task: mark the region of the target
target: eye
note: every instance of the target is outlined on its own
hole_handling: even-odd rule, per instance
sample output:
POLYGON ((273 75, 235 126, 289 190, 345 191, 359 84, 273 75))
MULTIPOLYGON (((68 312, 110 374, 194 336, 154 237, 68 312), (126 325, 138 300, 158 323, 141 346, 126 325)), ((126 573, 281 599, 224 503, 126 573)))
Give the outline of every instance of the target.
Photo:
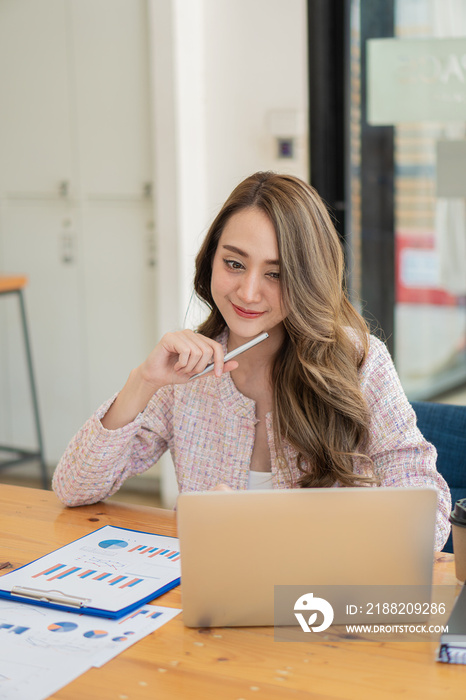
POLYGON ((244 268, 244 267, 239 261, 235 260, 228 259, 224 259, 223 261, 225 265, 229 268, 233 270, 239 270, 244 268))
POLYGON ((271 272, 267 275, 272 279, 278 281, 280 278, 280 273, 278 272, 271 272))

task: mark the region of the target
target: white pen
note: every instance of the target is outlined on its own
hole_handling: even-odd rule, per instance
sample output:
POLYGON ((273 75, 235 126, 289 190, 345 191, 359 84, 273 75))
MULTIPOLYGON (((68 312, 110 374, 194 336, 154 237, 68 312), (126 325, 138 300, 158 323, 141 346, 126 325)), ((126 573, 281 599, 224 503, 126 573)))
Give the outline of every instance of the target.
MULTIPOLYGON (((269 337, 267 332, 263 332, 262 334, 244 344, 240 346, 228 353, 224 357, 224 363, 232 359, 256 345, 264 340, 269 337)), ((202 376, 210 371, 214 368, 214 363, 210 363, 202 372, 196 374, 191 377, 189 381, 202 376)))

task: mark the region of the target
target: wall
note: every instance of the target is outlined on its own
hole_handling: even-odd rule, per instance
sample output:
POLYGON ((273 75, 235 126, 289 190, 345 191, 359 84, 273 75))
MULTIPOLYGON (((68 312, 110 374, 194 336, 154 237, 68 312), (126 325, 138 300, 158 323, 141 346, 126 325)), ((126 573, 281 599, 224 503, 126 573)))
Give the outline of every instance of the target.
POLYGON ((159 258, 164 261, 161 280, 161 292, 178 279, 173 291, 176 298, 160 309, 160 328, 171 327, 175 319, 182 324, 190 298, 193 260, 206 229, 227 195, 240 180, 260 168, 291 172, 306 179, 308 172, 307 139, 307 83, 306 0, 184 0, 150 0, 150 27, 152 50, 154 149, 159 250, 159 258), (279 160, 276 156, 276 138, 271 134, 270 120, 283 115, 283 111, 300 123, 302 131, 296 140, 295 158, 279 160))
POLYGON ((290 172, 307 180, 308 174, 307 141, 304 133, 297 141, 297 154, 295 159, 277 159, 275 138, 270 132, 269 121, 276 111, 289 110, 296 113, 303 122, 307 119, 307 87, 306 2, 301 0, 205 0, 205 53, 206 129, 207 202, 209 214, 212 215, 240 180, 259 169, 269 169, 290 172))
MULTIPOLYGON (((58 461, 69 440, 93 410, 125 382, 129 369, 142 361, 153 346, 156 337, 153 244, 153 208, 147 185, 152 179, 151 136, 148 69, 147 0, 7 0, 0 4, 0 205, 0 272, 29 276, 26 297, 46 456, 51 467, 58 461)), ((1 298, 0 303, 0 444, 34 448, 36 443, 16 299, 1 298)))
MULTIPOLYGON (((242 178, 259 169, 274 169, 308 177, 306 126, 307 103, 306 0, 147 0, 147 23, 141 25, 141 47, 148 41, 149 53, 151 118, 144 147, 136 150, 142 160, 150 152, 149 170, 153 167, 155 203, 154 210, 157 257, 154 327, 147 332, 157 338, 165 331, 200 320, 192 303, 186 320, 191 293, 194 256, 210 221, 230 191, 242 178), (294 159, 277 160, 273 121, 285 118, 296 132, 296 150, 294 159)), ((95 55, 95 65, 105 66, 105 72, 81 83, 79 74, 71 72, 71 84, 94 90, 87 101, 95 106, 87 114, 77 110, 66 117, 74 131, 82 125, 86 150, 77 160, 82 181, 86 180, 94 194, 111 199, 133 161, 134 128, 126 120, 124 105, 132 106, 131 89, 120 60, 114 62, 112 85, 126 86, 126 92, 118 93, 118 110, 108 119, 111 102, 106 99, 105 83, 112 70, 112 54, 95 55), (118 180, 104 188, 94 182, 103 171, 118 180), (118 124, 118 154, 108 139, 118 124), (96 127, 103 114, 100 130, 87 128, 90 114, 96 127)), ((119 36, 124 45, 130 5, 99 0, 96 4, 96 23, 92 22, 93 3, 70 0, 17 0, 3 4, 4 12, 40 13, 44 24, 61 12, 76 13, 81 44, 98 52, 100 32, 107 33, 101 18, 107 13, 112 36, 119 36), (79 22, 85 6, 85 22, 79 22)), ((40 142, 34 147, 24 141, 26 151, 39 154, 33 167, 44 177, 50 167, 50 154, 41 156, 40 142)), ((5 58, 4 72, 11 84, 26 85, 19 68, 23 64, 5 58)), ((88 261, 93 271, 92 295, 106 305, 112 301, 105 284, 97 288, 96 260, 88 261)), ((1 135, 6 147, 24 121, 24 115, 11 115, 8 128, 13 132, 1 135)), ((165 459, 167 501, 175 495, 171 464, 165 459)), ((36 304, 32 326, 47 325, 47 311, 36 304)), ((46 129, 43 123, 36 129, 27 129, 26 140, 46 129)), ((50 178, 56 187, 61 179, 74 180, 66 174, 55 179, 55 168, 50 178)), ((88 344, 86 354, 101 354, 103 349, 88 344)), ((52 35, 65 45, 69 39, 59 30, 52 35)), ((113 382, 116 391, 125 379, 119 371, 113 382)), ((17 182, 14 189, 20 191, 31 189, 27 182, 17 182)), ((36 359, 47 354, 38 350, 36 338, 32 338, 36 359)), ((0 260, 0 271, 9 272, 5 259, 0 260)), ((52 67, 63 69, 63 61, 51 61, 52 67)), ((146 80, 145 67, 135 85, 146 80)), ((93 76, 92 54, 86 69, 93 76)), ((66 149, 59 148, 55 156, 64 158, 66 149)), ((40 394, 48 393, 47 384, 41 383, 40 394)), ((0 212, 5 211, 6 201, 0 197, 0 212)), ((60 134, 51 119, 49 131, 60 134)), ((51 251, 57 234, 51 228, 51 251)), ((34 249, 28 248, 29 258, 35 259, 34 249)), ((59 435, 64 444, 72 435, 59 435)), ((5 171, 5 159, 0 164, 0 174, 5 171)), ((23 408, 30 411, 27 396, 23 408)), ((62 81, 66 92, 68 75, 62 81)), ((106 327, 106 336, 110 337, 112 329, 106 327)), ((39 239, 29 245, 41 246, 39 239)), ((83 269, 82 278, 90 271, 83 269)))
MULTIPOLYGON (((306 0, 152 0, 149 4, 153 106, 156 224, 160 265, 158 272, 158 318, 159 332, 199 321, 199 310, 191 299, 194 256, 209 224, 224 200, 237 183, 252 172, 268 169, 290 172, 306 179, 308 170, 306 122, 307 118, 306 0), (277 158, 275 133, 292 129, 295 135, 295 158, 282 160, 277 158)), ((177 494, 171 464, 166 459, 163 463, 165 499, 168 503, 177 494)))

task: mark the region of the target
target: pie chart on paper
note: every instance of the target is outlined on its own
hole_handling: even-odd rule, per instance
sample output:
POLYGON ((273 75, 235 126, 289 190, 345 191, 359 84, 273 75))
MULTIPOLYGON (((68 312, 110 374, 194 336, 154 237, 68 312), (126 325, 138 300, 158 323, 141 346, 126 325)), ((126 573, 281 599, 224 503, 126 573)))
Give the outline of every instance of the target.
POLYGON ((128 546, 128 542, 127 542, 123 540, 109 539, 111 540, 105 540, 98 543, 98 546, 105 549, 122 549, 128 546))
POLYGON ((104 637, 108 634, 106 631, 100 630, 89 630, 83 634, 84 637, 89 638, 95 638, 104 637))
POLYGON ((78 626, 77 624, 69 622, 55 622, 57 623, 52 623, 48 626, 48 630, 54 632, 61 632, 59 633, 69 632, 75 630, 78 626))

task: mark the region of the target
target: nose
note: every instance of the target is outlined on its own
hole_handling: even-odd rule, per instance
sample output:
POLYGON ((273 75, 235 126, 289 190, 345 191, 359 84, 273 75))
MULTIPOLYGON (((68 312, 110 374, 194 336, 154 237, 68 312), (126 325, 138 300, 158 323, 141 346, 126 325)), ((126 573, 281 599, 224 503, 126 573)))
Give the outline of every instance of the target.
POLYGON ((241 276, 241 281, 237 291, 237 297, 247 304, 256 303, 260 302, 262 297, 261 286, 261 276, 253 271, 250 271, 241 276))

